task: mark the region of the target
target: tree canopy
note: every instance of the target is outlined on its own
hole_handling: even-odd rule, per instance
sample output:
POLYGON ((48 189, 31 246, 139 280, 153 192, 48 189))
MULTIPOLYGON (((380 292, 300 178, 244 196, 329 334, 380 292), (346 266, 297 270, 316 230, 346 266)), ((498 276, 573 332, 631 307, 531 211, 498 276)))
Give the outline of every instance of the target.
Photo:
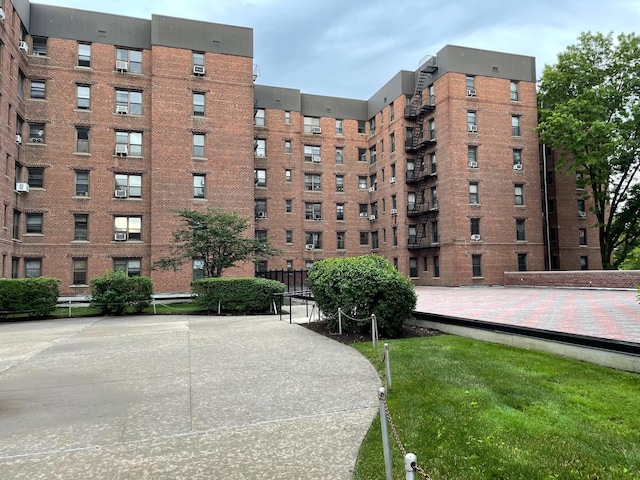
POLYGON ((220 277, 224 270, 244 261, 255 261, 265 260, 271 256, 279 254, 278 250, 273 247, 268 240, 246 237, 246 231, 250 226, 249 219, 234 212, 225 212, 209 209, 204 212, 182 209, 174 212, 182 221, 182 226, 177 230, 173 232, 174 242, 170 255, 161 259, 154 263, 154 267, 162 269, 175 269, 184 262, 197 259, 203 262, 204 277, 220 277))
POLYGON ((541 141, 560 153, 559 169, 572 172, 581 171, 585 198, 592 198, 594 202, 593 210, 598 222, 602 263, 605 268, 611 268, 640 242, 640 38, 634 34, 607 35, 587 33, 581 33, 577 44, 569 46, 565 52, 559 54, 557 64, 544 67, 538 94, 540 121, 538 126, 541 141))

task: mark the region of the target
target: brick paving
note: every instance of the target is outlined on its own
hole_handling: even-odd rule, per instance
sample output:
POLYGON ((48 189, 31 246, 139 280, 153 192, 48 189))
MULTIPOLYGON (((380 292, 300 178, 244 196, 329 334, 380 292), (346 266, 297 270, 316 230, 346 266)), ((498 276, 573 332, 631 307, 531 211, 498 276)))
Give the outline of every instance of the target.
POLYGON ((547 288, 481 287, 461 287, 455 288, 433 287, 416 287, 418 298, 416 310, 421 312, 514 325, 575 334, 640 343, 640 305, 636 299, 638 292, 627 290, 606 290, 584 289, 547 288))

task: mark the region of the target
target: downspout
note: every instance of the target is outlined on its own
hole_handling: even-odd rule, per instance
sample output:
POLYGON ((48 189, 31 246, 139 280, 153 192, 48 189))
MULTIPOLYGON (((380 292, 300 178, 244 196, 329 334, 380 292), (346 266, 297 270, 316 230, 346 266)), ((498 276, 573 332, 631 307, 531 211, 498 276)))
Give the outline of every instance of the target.
POLYGON ((542 146, 543 174, 544 202, 544 211, 546 235, 546 251, 548 263, 548 270, 551 271, 552 269, 551 250, 550 237, 550 223, 549 218, 548 195, 547 163, 546 151, 546 146, 544 143, 542 146))

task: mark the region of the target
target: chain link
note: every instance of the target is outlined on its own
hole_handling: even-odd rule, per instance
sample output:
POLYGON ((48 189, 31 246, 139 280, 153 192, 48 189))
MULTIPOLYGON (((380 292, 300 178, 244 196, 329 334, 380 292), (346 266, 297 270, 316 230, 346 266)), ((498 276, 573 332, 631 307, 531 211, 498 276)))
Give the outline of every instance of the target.
MULTIPOLYGON (((402 454, 403 458, 406 457, 407 453, 405 448, 400 439, 395 425, 392 419, 387 403, 386 398, 386 394, 381 394, 380 396, 382 400, 385 411, 386 417, 391 428, 392 434, 402 454)), ((419 466, 414 462, 410 466, 423 477, 427 480, 432 480, 430 476, 419 466)))

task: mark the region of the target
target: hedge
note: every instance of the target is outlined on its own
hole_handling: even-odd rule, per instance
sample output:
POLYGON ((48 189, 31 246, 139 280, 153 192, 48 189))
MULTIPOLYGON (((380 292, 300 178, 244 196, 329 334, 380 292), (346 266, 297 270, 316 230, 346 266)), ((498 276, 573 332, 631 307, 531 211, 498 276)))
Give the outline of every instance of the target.
POLYGON ((196 303, 204 310, 208 312, 235 313, 265 313, 269 312, 274 301, 279 306, 282 300, 282 295, 286 289, 285 285, 279 282, 262 278, 224 278, 216 277, 196 280, 191 283, 193 292, 196 296, 196 303))
POLYGON ((60 280, 55 278, 40 277, 38 278, 10 279, 0 279, 0 315, 4 317, 11 314, 18 313, 29 313, 30 316, 44 316, 49 314, 56 309, 59 293, 60 280))
POLYGON ((91 287, 92 297, 91 306, 98 308, 99 312, 104 315, 123 315, 130 306, 137 313, 141 312, 152 302, 153 286, 151 280, 147 277, 140 276, 130 277, 122 270, 114 271, 108 270, 104 276, 95 278, 91 280, 91 287))

